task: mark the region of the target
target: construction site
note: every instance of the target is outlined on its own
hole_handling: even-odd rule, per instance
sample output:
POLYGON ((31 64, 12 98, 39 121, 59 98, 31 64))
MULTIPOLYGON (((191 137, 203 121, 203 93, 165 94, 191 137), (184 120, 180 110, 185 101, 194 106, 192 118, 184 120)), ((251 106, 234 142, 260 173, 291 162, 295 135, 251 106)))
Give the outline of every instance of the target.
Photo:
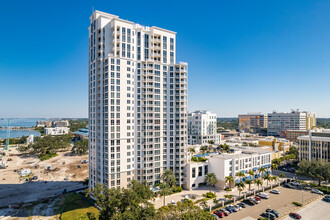
POLYGON ((64 192, 80 189, 86 187, 83 183, 88 176, 88 155, 81 156, 73 155, 70 151, 62 152, 58 152, 56 157, 41 162, 37 156, 28 156, 18 151, 18 147, 10 147, 8 150, 0 149, 1 156, 0 183, 0 207, 5 207, 37 201, 46 198, 61 194, 64 192))

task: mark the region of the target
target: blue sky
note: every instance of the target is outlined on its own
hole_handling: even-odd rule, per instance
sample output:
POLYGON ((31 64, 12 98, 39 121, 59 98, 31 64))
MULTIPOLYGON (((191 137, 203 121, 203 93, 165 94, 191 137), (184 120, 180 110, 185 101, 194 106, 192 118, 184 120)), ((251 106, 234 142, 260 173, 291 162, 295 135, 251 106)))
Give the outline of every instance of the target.
POLYGON ((1 0, 0 12, 2 17, 0 40, 0 117, 87 117, 88 59, 88 35, 89 17, 92 12, 92 4, 98 10, 114 14, 126 19, 145 25, 162 27, 177 32, 177 60, 189 62, 188 110, 207 109, 217 113, 219 117, 228 117, 247 112, 289 111, 294 108, 316 112, 318 117, 330 117, 330 1, 279 0, 241 1, 171 1, 98 1, 66 1, 58 0, 42 1, 28 0, 7 1, 1 0))

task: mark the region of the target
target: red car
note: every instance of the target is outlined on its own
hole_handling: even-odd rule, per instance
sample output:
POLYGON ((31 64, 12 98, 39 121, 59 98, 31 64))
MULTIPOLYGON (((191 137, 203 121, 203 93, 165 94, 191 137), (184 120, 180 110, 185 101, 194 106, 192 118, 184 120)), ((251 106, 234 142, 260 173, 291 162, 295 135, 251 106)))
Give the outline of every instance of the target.
POLYGON ((261 201, 261 198, 257 196, 253 197, 258 201, 261 201))
POLYGON ((290 213, 289 216, 295 219, 301 219, 302 217, 297 213, 290 213))
POLYGON ((218 217, 222 218, 225 217, 225 213, 223 211, 217 210, 212 213, 216 214, 218 217))

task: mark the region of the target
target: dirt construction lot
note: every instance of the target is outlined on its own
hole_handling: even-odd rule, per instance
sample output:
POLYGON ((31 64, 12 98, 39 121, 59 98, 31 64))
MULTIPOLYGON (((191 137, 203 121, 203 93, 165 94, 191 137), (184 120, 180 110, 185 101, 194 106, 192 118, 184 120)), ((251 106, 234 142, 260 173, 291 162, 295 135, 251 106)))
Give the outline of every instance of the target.
POLYGON ((230 220, 236 220, 243 219, 247 217, 251 217, 255 219, 259 218, 261 213, 263 213, 268 208, 274 209, 280 213, 282 218, 283 217, 298 208, 291 202, 298 202, 302 203, 302 198, 305 204, 320 197, 320 195, 314 194, 309 191, 303 191, 294 189, 290 189, 282 187, 278 187, 280 194, 272 194, 267 191, 266 193, 270 195, 269 199, 262 199, 259 204, 253 206, 249 206, 235 213, 232 213, 228 216, 224 218, 230 220))
POLYGON ((82 182, 88 175, 88 163, 84 164, 80 164, 82 160, 87 160, 89 156, 75 156, 69 152, 61 152, 55 157, 41 162, 37 157, 25 156, 21 155, 15 148, 11 148, 2 159, 8 163, 8 167, 5 169, 0 169, 0 207, 18 203, 24 203, 55 195, 63 192, 64 189, 69 190, 79 189, 79 188, 83 187, 82 182), (38 180, 26 182, 25 178, 20 178, 20 175, 14 170, 19 170, 21 169, 30 169, 33 175, 34 176, 38 176, 38 180), (50 166, 49 170, 45 170, 45 166, 50 166), (11 161, 8 161, 9 157, 11 161))

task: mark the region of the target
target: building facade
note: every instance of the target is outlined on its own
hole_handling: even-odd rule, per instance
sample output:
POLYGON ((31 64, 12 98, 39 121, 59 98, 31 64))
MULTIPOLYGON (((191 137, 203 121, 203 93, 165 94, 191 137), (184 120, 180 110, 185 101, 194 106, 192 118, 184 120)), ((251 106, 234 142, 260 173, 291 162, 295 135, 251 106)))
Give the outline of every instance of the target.
POLYGON ((272 152, 268 150, 257 148, 242 148, 236 148, 234 153, 217 155, 209 157, 207 162, 189 162, 187 165, 187 180, 183 187, 186 189, 195 189, 204 184, 204 178, 208 172, 213 173, 216 175, 218 182, 216 186, 222 189, 226 188, 226 176, 234 176, 234 183, 230 186, 233 187, 235 182, 243 181, 243 182, 247 179, 254 179, 260 177, 266 173, 259 173, 258 171, 260 167, 264 167, 268 170, 265 172, 270 172, 269 168, 271 167, 271 156, 272 152), (246 174, 245 178, 241 178, 237 176, 238 171, 246 174), (254 176, 249 176, 249 170, 254 170, 254 176))
POLYGON ((209 144, 207 143, 212 142, 215 144, 220 144, 221 140, 221 135, 217 133, 217 117, 215 113, 211 113, 210 111, 206 111, 200 110, 201 111, 196 111, 188 114, 188 144, 192 145, 197 144, 209 144))
POLYGON ((53 128, 44 128, 44 135, 61 135, 68 134, 70 130, 69 128, 65 127, 57 127, 53 128))
POLYGON ((268 118, 266 114, 256 113, 249 113, 247 114, 239 115, 239 129, 241 132, 254 133, 261 133, 262 131, 262 129, 266 129, 267 127, 267 118, 268 118))
POLYGON ((184 168, 186 163, 187 133, 187 63, 176 63, 176 33, 162 28, 143 26, 107 13, 95 11, 90 18, 89 37, 89 154, 90 158, 89 177, 91 188, 98 182, 108 187, 126 187, 131 180, 135 179, 141 182, 146 181, 151 186, 160 182, 160 177, 164 169, 170 169, 174 172, 178 185, 183 184, 184 168))
POLYGON ((303 130, 310 129, 311 126, 314 126, 314 120, 315 122, 315 127, 316 125, 316 118, 315 113, 307 112, 301 112, 297 111, 279 113, 275 112, 271 113, 268 114, 268 119, 267 134, 270 136, 280 136, 283 131, 292 130, 303 130), (308 127, 306 121, 306 120, 308 120, 308 127))
POLYGON ((324 160, 328 162, 330 161, 330 129, 323 129, 325 130, 311 131, 310 131, 308 135, 298 137, 299 145, 298 150, 299 148, 299 160, 324 160))

